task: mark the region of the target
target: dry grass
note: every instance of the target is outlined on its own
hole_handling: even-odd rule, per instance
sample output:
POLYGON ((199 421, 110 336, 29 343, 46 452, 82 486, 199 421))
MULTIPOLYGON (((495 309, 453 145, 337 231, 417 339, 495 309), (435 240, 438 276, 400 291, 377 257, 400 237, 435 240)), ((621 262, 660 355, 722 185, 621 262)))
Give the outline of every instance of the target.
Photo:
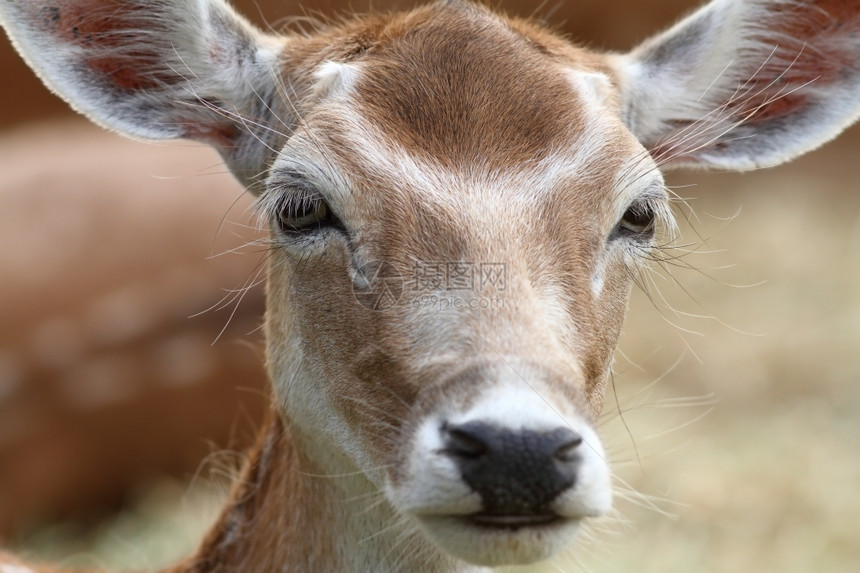
MULTIPOLYGON (((636 292, 616 363, 617 406, 609 395, 603 426, 624 495, 619 497, 617 516, 595 526, 586 543, 540 571, 646 572, 843 572, 860 570, 860 328, 860 171, 854 160, 860 136, 856 129, 839 145, 774 171, 739 176, 721 175, 671 178, 680 195, 689 197, 699 219, 693 226, 707 241, 695 247, 704 252, 681 259, 701 272, 669 267, 683 289, 660 269, 649 286, 652 303, 642 290, 636 292)), ((51 555, 79 553, 84 564, 102 563, 111 567, 148 567, 165 563, 188 550, 211 512, 212 497, 175 486, 162 488, 81 543, 56 527, 30 540, 27 546, 31 551, 50 549, 51 555), (192 521, 177 519, 182 512, 192 521)), ((697 244, 696 233, 685 224, 684 239, 697 244)))

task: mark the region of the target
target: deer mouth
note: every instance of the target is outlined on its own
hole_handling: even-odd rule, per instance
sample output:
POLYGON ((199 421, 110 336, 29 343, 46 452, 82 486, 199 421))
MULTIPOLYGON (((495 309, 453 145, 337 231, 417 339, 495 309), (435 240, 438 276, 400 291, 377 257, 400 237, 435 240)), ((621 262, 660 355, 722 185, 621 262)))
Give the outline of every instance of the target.
POLYGON ((477 513, 466 516, 465 520, 471 524, 482 528, 516 530, 524 528, 534 528, 550 526, 565 520, 564 518, 553 512, 547 512, 545 513, 523 514, 501 514, 477 513))
POLYGON ((580 529, 581 519, 568 517, 552 512, 492 513, 481 511, 476 513, 453 515, 435 515, 419 516, 421 527, 432 541, 446 553, 472 564, 487 567, 497 567, 507 565, 525 565, 550 558, 570 546, 580 529))

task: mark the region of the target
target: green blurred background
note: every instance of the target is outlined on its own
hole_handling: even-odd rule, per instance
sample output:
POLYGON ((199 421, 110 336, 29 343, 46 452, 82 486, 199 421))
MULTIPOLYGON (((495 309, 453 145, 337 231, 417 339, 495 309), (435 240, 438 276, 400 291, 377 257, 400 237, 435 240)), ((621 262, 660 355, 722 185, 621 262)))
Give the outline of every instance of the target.
MULTIPOLYGON (((582 543, 542 570, 612 572, 860 572, 860 185, 860 129, 855 127, 831 144, 785 167, 747 174, 671 174, 669 183, 686 202, 675 206, 682 230, 677 262, 644 275, 630 309, 601 426, 615 466, 618 494, 616 515, 592 526, 582 543)), ((73 564, 145 569, 167 563, 189 551, 215 513, 227 479, 254 427, 263 403, 256 324, 261 304, 257 289, 238 307, 238 322, 214 348, 231 361, 192 386, 139 379, 134 399, 107 399, 87 408, 55 397, 71 384, 59 369, 37 362, 22 335, 33 323, 53 324, 92 303, 93 293, 157 288, 131 271, 109 279, 97 261, 109 259, 116 270, 150 257, 155 274, 165 262, 206 276, 215 293, 187 302, 171 321, 110 345, 90 345, 78 352, 95 365, 114 355, 135 356, 163 337, 181 340, 190 329, 214 339, 230 312, 186 319, 252 274, 260 256, 253 251, 223 268, 197 267, 188 261, 240 244, 232 228, 217 230, 225 212, 243 226, 245 204, 230 208, 239 191, 209 152, 187 144, 147 147, 90 129, 42 88, 4 41, 0 46, 4 83, 0 93, 0 209, 2 223, 22 224, 0 238, 0 331, 0 531, 6 543, 32 556, 73 564), (68 239, 40 246, 36 238, 57 232, 56 218, 42 221, 37 206, 21 207, 36 191, 60 205, 63 222, 80 211, 97 222, 99 241, 120 251, 131 227, 139 234, 133 257, 99 252, 68 239), (170 246, 195 239, 170 234, 183 225, 202 234, 199 251, 177 255, 170 246), (145 203, 109 207, 91 189, 99 186, 145 203), (81 293, 57 303, 52 292, 76 283, 81 293), (86 189, 75 190, 73 179, 88 176, 86 189), (45 263, 46 251, 61 262, 45 263)), ((583 0, 541 4, 514 0, 495 3, 507 11, 545 15, 573 38, 596 48, 627 49, 698 4, 689 0, 583 0)), ((283 17, 303 13, 298 2, 262 0, 235 2, 254 21, 277 24, 283 17)), ((332 0, 305 4, 324 15, 342 11, 346 3, 332 0)), ((407 7, 412 3, 375 1, 376 8, 407 7)), ((348 6, 361 12, 367 3, 354 0, 348 6)))

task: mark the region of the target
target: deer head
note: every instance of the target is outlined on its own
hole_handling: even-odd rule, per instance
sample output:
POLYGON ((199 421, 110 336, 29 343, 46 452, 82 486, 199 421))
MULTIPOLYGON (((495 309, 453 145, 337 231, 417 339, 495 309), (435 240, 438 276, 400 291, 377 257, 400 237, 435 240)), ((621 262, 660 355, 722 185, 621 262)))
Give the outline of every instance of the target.
MULTIPOLYGON (((215 146, 237 178, 259 197, 259 210, 272 229, 266 323, 268 364, 277 412, 308 465, 326 474, 355 472, 344 492, 380 489, 386 509, 445 560, 483 565, 530 562, 550 556, 570 541, 583 519, 607 513, 611 505, 610 469, 595 429, 634 274, 673 223, 661 170, 677 167, 748 169, 778 164, 830 140, 860 114, 860 6, 839 0, 715 0, 667 32, 626 54, 601 54, 582 49, 528 22, 499 16, 474 3, 448 0, 403 13, 363 16, 304 35, 269 35, 256 30, 221 0, 44 0, 21 2, 0 3, 3 23, 21 53, 48 84, 80 111, 104 126, 143 139, 191 138, 215 146)), ((356 540, 383 525, 351 515, 356 540)))

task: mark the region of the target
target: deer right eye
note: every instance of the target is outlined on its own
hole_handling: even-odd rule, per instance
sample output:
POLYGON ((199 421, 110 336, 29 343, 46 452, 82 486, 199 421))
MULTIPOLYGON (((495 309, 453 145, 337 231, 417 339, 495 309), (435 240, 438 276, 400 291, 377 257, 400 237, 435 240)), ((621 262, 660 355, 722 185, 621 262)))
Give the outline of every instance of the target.
POLYGON ((284 237, 293 238, 318 232, 329 228, 341 230, 345 230, 344 226, 332 209, 322 196, 315 192, 300 191, 296 193, 288 194, 280 201, 273 218, 277 228, 284 237))

